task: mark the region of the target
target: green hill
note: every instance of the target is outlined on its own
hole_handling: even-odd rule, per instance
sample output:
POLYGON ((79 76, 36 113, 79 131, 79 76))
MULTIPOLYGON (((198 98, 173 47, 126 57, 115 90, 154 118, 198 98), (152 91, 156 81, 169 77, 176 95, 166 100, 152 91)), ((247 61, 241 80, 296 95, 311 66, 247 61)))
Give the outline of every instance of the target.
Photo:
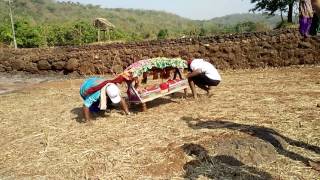
MULTIPOLYGON (((93 19, 98 17, 102 17, 107 19, 120 29, 126 32, 133 32, 139 34, 146 35, 149 33, 154 34, 158 33, 159 29, 166 28, 175 35, 189 29, 196 28, 196 24, 191 20, 177 16, 173 14, 157 11, 122 9, 114 9, 100 8, 99 6, 87 5, 83 5, 78 3, 66 2, 56 2, 52 0, 14 0, 14 11, 15 15, 19 20, 21 18, 30 20, 34 24, 66 24, 81 21, 92 23, 93 19)), ((8 6, 4 1, 0 1, 0 18, 8 18, 8 6)))
MULTIPOLYGON (((54 0, 14 0, 12 5, 17 31, 17 39, 19 46, 24 47, 71 45, 88 43, 97 41, 96 36, 97 31, 93 28, 92 23, 95 18, 100 17, 107 19, 116 26, 115 30, 111 32, 111 40, 137 40, 163 38, 174 38, 184 36, 208 35, 226 32, 235 32, 239 31, 238 25, 247 27, 239 29, 246 31, 253 31, 265 28, 273 27, 276 22, 281 20, 278 17, 274 18, 268 18, 265 16, 257 14, 240 14, 227 16, 206 21, 196 21, 181 17, 175 14, 159 11, 144 10, 103 8, 93 5, 86 5, 70 2, 58 2, 54 0), (255 26, 258 21, 259 29, 255 26)), ((8 1, 0 0, 0 18, 4 21, 0 25, 0 41, 6 44, 10 43, 12 39, 10 28, 9 10, 8 1)))
POLYGON ((210 20, 208 20, 212 23, 216 24, 231 25, 235 25, 241 22, 248 22, 248 21, 257 23, 261 22, 271 27, 275 27, 281 20, 281 17, 279 16, 271 16, 260 14, 246 13, 242 13, 244 14, 234 14, 221 17, 214 18, 210 20))

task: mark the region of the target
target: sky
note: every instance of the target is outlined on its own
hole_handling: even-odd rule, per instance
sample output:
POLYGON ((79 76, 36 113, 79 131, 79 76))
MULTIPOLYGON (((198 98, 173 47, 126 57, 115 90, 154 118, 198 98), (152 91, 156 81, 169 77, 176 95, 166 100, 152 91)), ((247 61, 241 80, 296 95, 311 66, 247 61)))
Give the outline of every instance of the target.
POLYGON ((79 2, 83 4, 87 4, 100 5, 105 8, 131 8, 136 9, 159 10, 164 11, 176 14, 180 16, 195 20, 205 20, 230 14, 239 13, 247 13, 253 6, 250 2, 250 0, 68 0, 68 1, 79 2))

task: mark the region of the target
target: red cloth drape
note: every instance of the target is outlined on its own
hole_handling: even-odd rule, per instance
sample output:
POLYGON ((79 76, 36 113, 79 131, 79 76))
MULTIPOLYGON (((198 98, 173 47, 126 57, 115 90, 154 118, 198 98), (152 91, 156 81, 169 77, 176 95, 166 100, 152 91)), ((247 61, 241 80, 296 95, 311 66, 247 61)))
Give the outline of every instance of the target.
POLYGON ((121 75, 112 80, 108 80, 104 81, 98 85, 90 88, 86 91, 84 95, 87 96, 92 94, 102 89, 106 84, 110 83, 119 84, 125 81, 126 79, 122 76, 121 75))

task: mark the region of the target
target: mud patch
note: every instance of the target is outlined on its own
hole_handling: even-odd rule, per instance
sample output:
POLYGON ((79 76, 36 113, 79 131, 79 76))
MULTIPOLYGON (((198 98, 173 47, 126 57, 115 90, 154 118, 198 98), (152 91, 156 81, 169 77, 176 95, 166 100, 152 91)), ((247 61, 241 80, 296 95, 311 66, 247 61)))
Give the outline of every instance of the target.
POLYGON ((166 147, 157 147, 152 150, 155 153, 159 153, 164 154, 165 158, 161 160, 161 162, 147 166, 145 169, 145 173, 154 177, 155 176, 159 177, 160 176, 165 176, 169 174, 179 173, 183 169, 183 165, 187 162, 187 160, 186 156, 183 150, 177 143, 171 143, 166 147))
POLYGON ((258 169, 258 168, 247 165, 240 160, 233 156, 229 155, 219 155, 211 156, 207 150, 203 146, 196 144, 191 143, 189 144, 182 145, 182 149, 189 155, 194 157, 194 160, 190 161, 183 166, 185 173, 184 177, 188 179, 197 179, 200 177, 206 177, 212 179, 268 179, 272 179, 272 176, 268 173, 258 169))
POLYGON ((204 175, 204 171, 209 173, 208 177, 211 178, 226 177, 236 179, 245 179, 249 178, 260 179, 266 179, 271 178, 271 175, 253 167, 259 166, 265 164, 269 164, 275 161, 277 156, 277 152, 271 144, 259 139, 245 134, 241 135, 227 134, 219 136, 212 136, 208 135, 203 137, 196 144, 192 143, 187 143, 181 146, 176 143, 171 143, 166 147, 159 147, 153 148, 153 153, 161 154, 164 159, 159 160, 159 162, 146 167, 145 169, 145 173, 154 177, 158 177, 181 172, 182 168, 186 173, 186 177, 192 179, 201 174, 204 175), (188 162, 188 155, 191 156, 194 160, 188 162))
POLYGON ((199 144, 205 147, 210 150, 210 154, 234 157, 235 158, 247 165, 255 166, 259 166, 259 165, 272 163, 275 160, 278 153, 277 152, 273 145, 255 137, 250 136, 245 134, 241 134, 239 135, 231 135, 233 136, 225 135, 221 136, 211 137, 202 138, 199 144))

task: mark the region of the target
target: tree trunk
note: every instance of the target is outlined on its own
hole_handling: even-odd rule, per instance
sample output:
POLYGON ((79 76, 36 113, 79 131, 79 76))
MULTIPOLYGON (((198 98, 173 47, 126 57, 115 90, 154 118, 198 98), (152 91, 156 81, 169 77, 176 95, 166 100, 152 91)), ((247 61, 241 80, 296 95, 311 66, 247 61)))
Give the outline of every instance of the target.
POLYGON ((288 23, 293 23, 293 9, 294 3, 293 2, 289 4, 288 17, 288 23))

